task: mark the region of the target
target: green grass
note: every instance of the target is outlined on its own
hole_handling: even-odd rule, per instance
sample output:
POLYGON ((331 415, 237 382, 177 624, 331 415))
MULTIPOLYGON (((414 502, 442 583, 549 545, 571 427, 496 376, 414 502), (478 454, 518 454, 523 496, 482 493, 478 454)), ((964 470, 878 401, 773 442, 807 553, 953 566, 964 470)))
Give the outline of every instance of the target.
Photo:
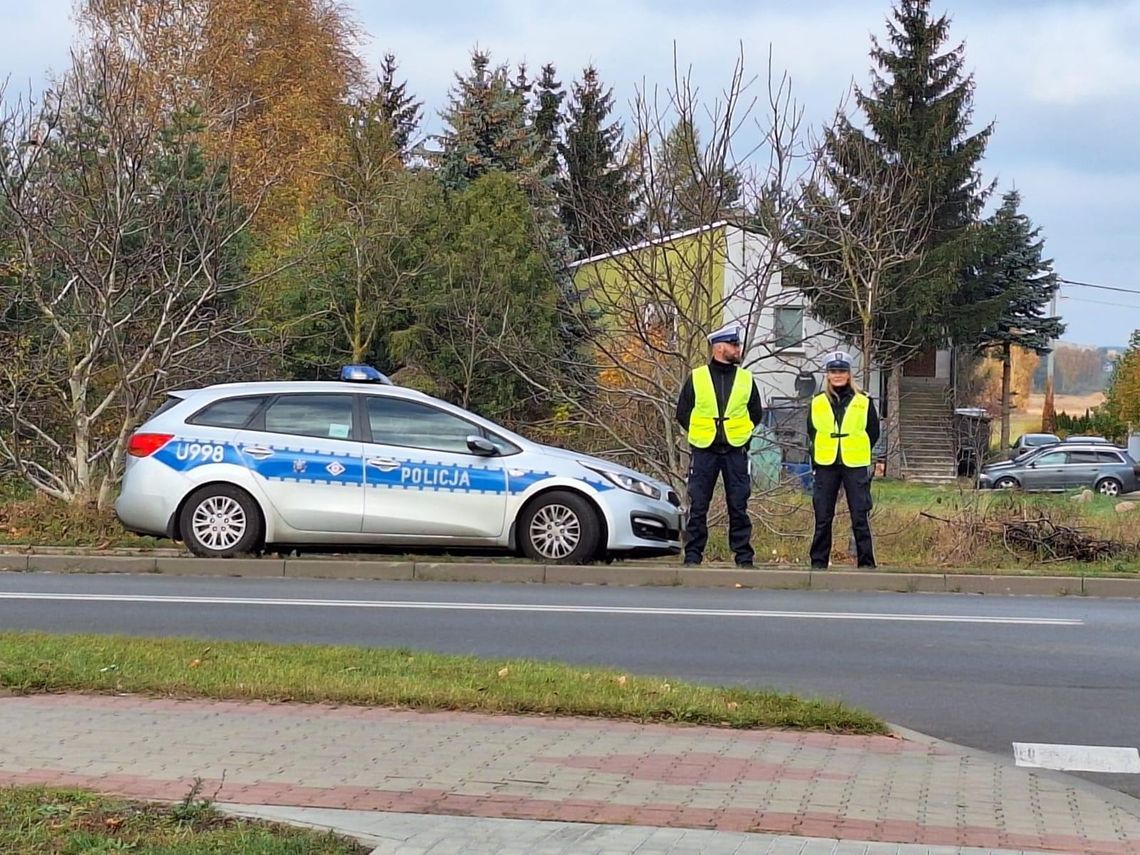
POLYGON ((0 632, 0 685, 16 692, 136 693, 166 696, 308 702, 521 714, 560 714, 656 722, 677 722, 741 728, 784 727, 854 733, 886 733, 885 723, 873 716, 833 700, 804 699, 778 692, 705 687, 657 677, 634 676, 611 670, 523 660, 490 660, 417 651, 252 643, 0 632))
POLYGON ((0 852, 22 855, 78 855, 82 853, 130 852, 134 855, 364 855, 372 848, 325 833, 222 816, 192 792, 180 805, 143 804, 68 790, 29 788, 0 788, 0 852))

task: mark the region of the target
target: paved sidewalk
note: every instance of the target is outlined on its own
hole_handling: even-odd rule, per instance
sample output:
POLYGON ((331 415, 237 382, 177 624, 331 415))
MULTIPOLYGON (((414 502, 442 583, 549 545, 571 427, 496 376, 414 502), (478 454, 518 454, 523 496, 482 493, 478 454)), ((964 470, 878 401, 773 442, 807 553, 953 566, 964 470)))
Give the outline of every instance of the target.
MULTIPOLYGON (((1140 803, 1065 776, 1034 771, 922 737, 851 737, 787 731, 743 731, 560 718, 494 716, 306 705, 41 695, 0 698, 0 785, 39 784, 82 787, 134 797, 179 800, 197 776, 204 779, 203 794, 222 803, 542 821, 525 825, 536 834, 556 836, 539 847, 516 835, 518 852, 620 852, 912 852, 900 844, 1021 851, 1140 855, 1140 803), (566 830, 546 822, 639 827, 591 830, 603 836, 570 849, 557 840, 566 830), (843 844, 839 840, 896 845, 895 849, 843 844), (720 833, 708 838, 688 838, 688 829, 720 833), (812 840, 776 840, 761 835, 791 835, 812 840), (659 828, 675 830, 658 839, 659 828)), ((468 852, 474 830, 499 825, 452 819, 438 822, 459 836, 414 842, 415 833, 392 837, 386 852, 468 852)))

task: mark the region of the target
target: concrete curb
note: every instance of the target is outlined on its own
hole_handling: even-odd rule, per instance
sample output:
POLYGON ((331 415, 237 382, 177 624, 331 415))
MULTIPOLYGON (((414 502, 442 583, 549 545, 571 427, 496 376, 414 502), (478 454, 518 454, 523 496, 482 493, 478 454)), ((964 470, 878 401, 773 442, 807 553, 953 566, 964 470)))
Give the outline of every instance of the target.
POLYGON ((761 566, 753 570, 711 565, 695 569, 634 562, 610 565, 573 566, 493 561, 455 561, 317 558, 204 559, 168 553, 146 555, 136 552, 90 554, 53 548, 46 552, 37 550, 0 551, 0 572, 114 573, 194 576, 298 578, 355 580, 607 585, 622 586, 733 587, 760 589, 797 589, 843 591, 935 592, 989 595, 1088 596, 1140 599, 1140 579, 1073 576, 1021 576, 928 571, 903 572, 788 569, 786 565, 761 566))

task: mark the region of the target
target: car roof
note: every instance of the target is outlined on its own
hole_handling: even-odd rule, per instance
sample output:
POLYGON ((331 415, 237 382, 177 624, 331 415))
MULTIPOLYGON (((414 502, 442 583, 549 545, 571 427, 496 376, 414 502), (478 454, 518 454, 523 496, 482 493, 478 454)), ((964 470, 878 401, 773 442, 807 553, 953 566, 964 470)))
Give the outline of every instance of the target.
POLYGON ((209 393, 213 395, 241 395, 319 392, 328 393, 354 393, 377 394, 425 400, 432 400, 430 396, 413 389, 378 383, 335 381, 255 381, 217 384, 197 389, 181 390, 170 394, 183 398, 209 393))

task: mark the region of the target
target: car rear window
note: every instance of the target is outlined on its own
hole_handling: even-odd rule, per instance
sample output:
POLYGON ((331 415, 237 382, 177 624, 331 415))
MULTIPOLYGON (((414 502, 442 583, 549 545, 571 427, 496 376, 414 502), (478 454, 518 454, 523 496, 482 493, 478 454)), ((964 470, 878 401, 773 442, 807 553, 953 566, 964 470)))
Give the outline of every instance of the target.
POLYGON ((265 401, 266 396, 253 396, 222 399, 211 403, 186 421, 193 425, 229 428, 240 428, 245 426, 265 401))

